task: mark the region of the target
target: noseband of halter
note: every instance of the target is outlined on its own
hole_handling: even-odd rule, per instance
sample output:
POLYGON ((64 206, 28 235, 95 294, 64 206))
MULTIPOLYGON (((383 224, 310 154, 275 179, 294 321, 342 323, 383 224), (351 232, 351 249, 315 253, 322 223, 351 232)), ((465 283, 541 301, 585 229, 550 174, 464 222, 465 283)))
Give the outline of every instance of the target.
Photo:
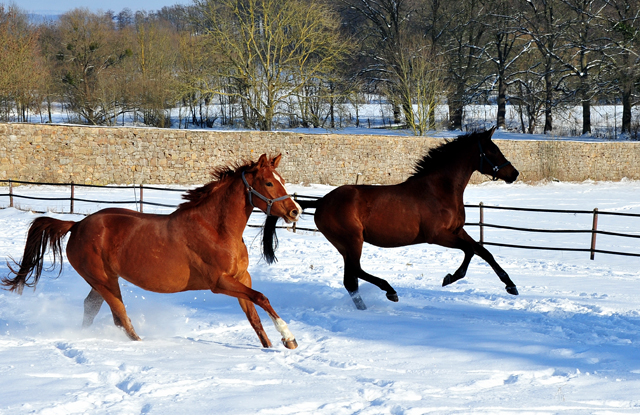
POLYGON ((242 180, 249 193, 249 201, 252 207, 258 207, 253 204, 252 195, 256 196, 262 200, 267 204, 267 208, 266 212, 267 216, 270 216, 271 206, 272 208, 273 203, 291 198, 291 196, 289 195, 282 196, 274 199, 270 199, 257 192, 253 187, 249 185, 245 178, 245 173, 243 170, 242 175, 242 180))
POLYGON ((511 164, 511 162, 507 160, 506 162, 498 166, 493 163, 486 155, 482 147, 480 142, 478 142, 480 153, 480 163, 479 172, 482 174, 487 174, 482 171, 483 169, 483 162, 486 161, 491 167, 491 174, 493 182, 498 180, 497 174, 499 170, 511 164))

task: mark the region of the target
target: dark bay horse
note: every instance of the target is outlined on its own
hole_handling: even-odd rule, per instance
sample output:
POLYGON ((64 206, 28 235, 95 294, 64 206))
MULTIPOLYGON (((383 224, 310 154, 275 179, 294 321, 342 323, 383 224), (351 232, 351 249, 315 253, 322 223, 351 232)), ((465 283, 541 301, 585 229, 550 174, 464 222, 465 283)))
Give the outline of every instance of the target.
MULTIPOLYGON (((318 200, 310 201, 298 201, 302 208, 315 208, 315 224, 320 231, 337 249, 344 258, 344 285, 359 310, 366 308, 358 292, 358 279, 370 282, 386 292, 387 299, 398 302, 397 293, 386 280, 374 276, 364 271, 360 263, 363 241, 379 247, 396 247, 424 243, 429 243, 462 250, 464 254, 463 262, 453 275, 449 274, 443 279, 443 287, 464 277, 474 253, 478 255, 489 264, 505 284, 507 293, 518 295, 516 286, 487 250, 470 237, 463 228, 465 221, 463 194, 473 172, 477 171, 512 184, 520 174, 504 156, 491 138, 495 129, 460 136, 430 150, 415 166, 413 175, 402 183, 388 186, 350 185, 340 186, 318 200)), ((273 243, 277 218, 268 218, 263 235, 263 249, 267 262, 275 260, 273 243)))
POLYGON ((5 289, 22 294, 24 286, 35 287, 43 270, 45 253, 49 248, 53 253, 53 265, 59 259, 62 272, 62 239, 70 232, 66 250, 67 257, 73 268, 91 285, 91 290, 84 302, 84 327, 91 325, 104 300, 110 306, 115 325, 122 328, 131 340, 140 340, 133 327, 123 304, 118 279, 120 277, 146 290, 162 293, 172 293, 193 290, 207 290, 236 297, 264 347, 270 347, 271 343, 264 330, 254 304, 265 310, 282 336, 284 345, 291 349, 298 347, 296 341, 285 323, 273 309, 265 296, 251 288, 251 278, 248 272, 248 252, 241 237, 254 206, 276 217, 283 218, 288 222, 297 221, 301 212, 300 206, 288 196, 282 177, 275 171, 281 159, 281 154, 272 159, 263 154, 257 162, 250 162, 232 167, 219 167, 213 171, 213 181, 204 186, 187 192, 183 197, 187 200, 174 213, 167 215, 144 214, 125 209, 113 208, 101 210, 78 222, 41 217, 34 220, 29 230, 23 257, 18 270, 9 267, 15 276, 1 280, 5 289))

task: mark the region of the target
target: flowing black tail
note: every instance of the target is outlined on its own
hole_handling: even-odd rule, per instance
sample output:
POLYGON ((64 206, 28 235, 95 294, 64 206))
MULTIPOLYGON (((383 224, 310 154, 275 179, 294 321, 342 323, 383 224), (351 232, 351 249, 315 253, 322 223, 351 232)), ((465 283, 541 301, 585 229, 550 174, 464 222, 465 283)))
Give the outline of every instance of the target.
MULTIPOLYGON (((267 216, 264 226, 263 225, 262 244, 263 249, 262 251, 263 257, 269 265, 277 261, 275 254, 275 251, 278 246, 278 239, 276 233, 276 225, 279 218, 275 216, 267 216)), ((320 199, 315 200, 296 200, 303 210, 309 208, 315 208, 320 199)))
POLYGON ((21 294, 25 286, 30 287, 35 287, 38 282, 44 267, 44 258, 47 251, 50 248, 53 254, 53 263, 50 270, 55 269, 58 259, 60 266, 60 274, 62 271, 62 266, 63 258, 61 241, 71 228, 77 222, 69 221, 64 221, 48 217, 39 217, 33 221, 29 229, 23 257, 21 263, 12 260, 15 265, 19 266, 19 270, 14 269, 8 262, 7 264, 10 270, 16 276, 12 278, 4 277, 1 284, 4 289, 21 294))

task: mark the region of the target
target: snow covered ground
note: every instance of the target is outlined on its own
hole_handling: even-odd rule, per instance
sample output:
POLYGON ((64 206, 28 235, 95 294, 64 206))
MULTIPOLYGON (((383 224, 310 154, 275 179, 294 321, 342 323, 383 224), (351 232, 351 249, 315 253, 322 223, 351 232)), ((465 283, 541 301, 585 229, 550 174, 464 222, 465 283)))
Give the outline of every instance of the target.
MULTIPOLYGON (((114 325, 105 305, 91 328, 81 331, 82 303, 90 288, 67 264, 58 279, 52 271, 43 277, 35 292, 26 289, 23 296, 0 291, 0 414, 388 414, 559 413, 582 414, 640 414, 640 258, 599 255, 591 262, 588 253, 534 251, 488 247, 518 286, 521 296, 510 296, 486 263, 474 258, 466 278, 450 286, 441 288, 442 278, 461 264, 461 252, 427 245, 384 250, 365 245, 363 260, 365 269, 388 280, 398 291, 400 303, 390 303, 376 287, 363 283, 360 289, 369 310, 357 311, 341 284, 342 260, 320 233, 280 231, 279 263, 270 267, 260 260, 257 228, 246 228, 245 237, 249 250, 254 287, 265 294, 296 336, 300 347, 292 351, 284 348, 264 312, 258 310, 275 347, 263 350, 235 299, 202 291, 165 295, 145 292, 127 283, 121 283, 127 310, 143 342, 131 342, 114 325)), ((541 185, 490 183, 468 187, 465 202, 491 205, 617 211, 640 213, 640 182, 625 181, 618 183, 552 183, 541 185)), ((591 229, 590 215, 540 214, 486 210, 487 222, 533 227, 591 229)), ((26 229, 36 215, 9 208, 0 210, 0 256, 21 258, 26 229)), ((536 245, 589 247, 590 235, 548 235, 486 229, 486 240, 536 245)), ((600 229, 638 233, 640 219, 600 216, 600 229)), ((598 248, 640 253, 640 242, 598 236, 598 248)), ((129 199, 133 191, 75 190, 98 198, 129 199)), ((180 194, 145 192, 145 198, 178 204, 180 194)), ((331 188, 289 186, 289 192, 321 195, 331 188)), ((69 191, 20 187, 15 191, 48 194, 69 191)), ((42 202, 20 200, 21 207, 43 208, 42 202)), ((477 210, 468 208, 468 222, 477 221, 477 210)), ((88 212, 96 207, 76 204, 76 210, 88 212)), ((310 215, 299 226, 314 227, 310 215)), ((7 265, 0 261, 0 276, 8 273, 7 265)), ((251 223, 260 223, 264 217, 256 214, 251 223)), ((7 198, 0 198, 0 206, 8 206, 7 198)), ((68 219, 71 215, 49 214, 68 219)), ((468 228, 474 237, 478 228, 468 228)))

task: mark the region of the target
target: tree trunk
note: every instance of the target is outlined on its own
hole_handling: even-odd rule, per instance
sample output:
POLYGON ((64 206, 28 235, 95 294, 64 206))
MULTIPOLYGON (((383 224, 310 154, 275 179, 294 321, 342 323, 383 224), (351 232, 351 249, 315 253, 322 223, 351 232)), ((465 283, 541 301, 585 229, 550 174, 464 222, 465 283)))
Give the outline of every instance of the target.
POLYGON ((394 124, 400 124, 401 120, 400 113, 401 115, 400 107, 396 104, 398 103, 394 103, 393 106, 393 112, 394 124))
POLYGON ((626 134, 631 134, 631 118, 632 104, 633 86, 633 82, 629 82, 629 77, 625 76, 623 80, 622 91, 622 104, 623 108, 622 115, 622 122, 621 133, 626 134))
POLYGON ((549 70, 545 75, 545 87, 546 93, 545 97, 544 112, 545 118, 544 131, 545 135, 553 130, 552 119, 552 111, 553 87, 551 81, 551 75, 549 70))
POLYGON ((497 115, 497 128, 505 128, 506 126, 506 84, 504 83, 502 73, 499 77, 498 82, 497 115))
POLYGON ((592 133, 591 132, 591 120, 590 107, 591 109, 590 101, 587 99, 583 99, 582 102, 583 116, 583 120, 582 133, 583 135, 592 133))
POLYGON ((449 126, 450 130, 462 130, 463 113, 464 107, 462 98, 464 93, 464 85, 459 84, 456 89, 455 93, 450 97, 449 102, 449 111, 450 115, 449 126))
POLYGON ((582 66, 582 73, 580 76, 580 87, 579 87, 581 103, 582 103, 583 115, 582 135, 589 134, 591 133, 591 115, 590 111, 591 107, 590 103, 588 77, 588 73, 586 69, 587 64, 586 59, 586 55, 583 55, 581 60, 582 66))

